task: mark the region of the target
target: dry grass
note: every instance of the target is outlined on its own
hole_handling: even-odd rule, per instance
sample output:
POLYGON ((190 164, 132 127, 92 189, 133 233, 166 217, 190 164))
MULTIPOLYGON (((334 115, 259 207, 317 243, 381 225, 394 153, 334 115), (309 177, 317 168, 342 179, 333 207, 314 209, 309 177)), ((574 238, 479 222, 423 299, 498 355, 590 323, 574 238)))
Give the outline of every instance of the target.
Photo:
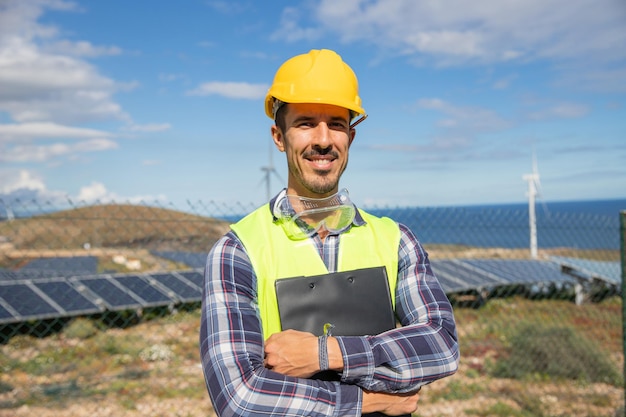
POLYGON ((228 229, 228 223, 211 218, 163 208, 120 204, 110 204, 79 208, 0 223, 0 236, 5 236, 16 250, 42 250, 53 251, 82 250, 86 242, 93 248, 124 248, 131 249, 205 251, 228 229))
MULTIPOLYGON (((172 416, 189 417, 214 415, 205 388, 199 363, 198 344, 199 310, 194 310, 148 320, 127 328, 101 328, 101 322, 79 318, 57 333, 44 338, 17 335, 0 348, 0 417, 99 416, 172 416)), ((462 355, 459 374, 424 387, 418 416, 529 416, 600 416, 613 417, 623 414, 623 388, 603 383, 553 378, 548 375, 529 375, 522 379, 496 378, 491 371, 498 358, 506 357, 508 350, 507 341, 512 331, 524 323, 531 322, 538 326, 572 326, 598 345, 617 369, 623 367, 620 333, 621 300, 615 297, 601 303, 577 306, 565 301, 535 301, 519 298, 491 301, 481 309, 460 308, 456 310, 462 355)))

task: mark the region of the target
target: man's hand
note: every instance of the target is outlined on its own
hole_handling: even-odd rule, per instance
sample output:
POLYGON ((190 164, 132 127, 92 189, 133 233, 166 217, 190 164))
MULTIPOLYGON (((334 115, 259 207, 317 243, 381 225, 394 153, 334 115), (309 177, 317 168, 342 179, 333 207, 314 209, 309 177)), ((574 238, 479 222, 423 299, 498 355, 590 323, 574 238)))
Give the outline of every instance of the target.
POLYGON ((267 339, 265 343, 265 358, 264 363, 265 367, 272 370, 285 375, 304 378, 308 378, 319 371, 318 338, 314 335, 310 333, 293 330, 286 330, 274 334, 267 339))
POLYGON ((419 390, 413 393, 399 394, 392 394, 368 391, 364 390, 363 395, 362 412, 363 414, 375 412, 381 412, 387 415, 394 416, 414 413, 417 409, 419 398, 419 390))

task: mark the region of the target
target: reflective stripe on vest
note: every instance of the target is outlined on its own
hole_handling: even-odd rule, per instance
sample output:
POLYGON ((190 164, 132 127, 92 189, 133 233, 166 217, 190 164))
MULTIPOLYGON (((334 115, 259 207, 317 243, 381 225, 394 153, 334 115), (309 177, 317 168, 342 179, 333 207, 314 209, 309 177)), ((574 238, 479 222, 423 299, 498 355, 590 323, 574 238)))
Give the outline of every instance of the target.
MULTIPOLYGON (((265 340, 272 334, 281 331, 275 288, 275 281, 282 278, 318 275, 329 272, 319 255, 312 239, 295 241, 288 238, 279 224, 274 223, 268 203, 231 226, 243 244, 256 275, 257 285, 258 306, 265 340)), ((338 272, 385 265, 394 307, 398 264, 398 250, 400 239, 400 231, 398 225, 389 218, 379 218, 359 210, 366 224, 362 226, 354 226, 340 236, 338 272)))

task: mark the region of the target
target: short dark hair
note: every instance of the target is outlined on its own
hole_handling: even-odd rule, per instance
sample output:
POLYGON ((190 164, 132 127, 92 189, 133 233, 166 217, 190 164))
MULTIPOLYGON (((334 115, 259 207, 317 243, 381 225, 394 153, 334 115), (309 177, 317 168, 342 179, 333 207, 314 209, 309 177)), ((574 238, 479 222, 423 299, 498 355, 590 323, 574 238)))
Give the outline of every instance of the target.
POLYGON ((285 122, 286 109, 289 103, 285 103, 280 106, 276 112, 275 117, 275 123, 276 125, 281 131, 284 135, 286 128, 286 120, 285 122))

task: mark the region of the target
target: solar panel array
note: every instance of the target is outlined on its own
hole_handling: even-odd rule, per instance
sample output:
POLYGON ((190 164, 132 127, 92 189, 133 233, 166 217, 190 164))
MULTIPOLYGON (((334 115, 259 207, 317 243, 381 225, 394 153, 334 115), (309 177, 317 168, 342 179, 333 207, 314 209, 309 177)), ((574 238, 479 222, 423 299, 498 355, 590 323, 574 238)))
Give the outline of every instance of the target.
POLYGON ((96 273, 98 266, 98 258, 95 256, 75 256, 71 257, 57 257, 37 258, 30 261, 19 270, 24 271, 54 271, 58 274, 73 273, 78 273, 82 274, 89 273, 96 273))
POLYGON ((60 275, 58 272, 51 270, 46 271, 32 270, 29 271, 15 270, 0 269, 0 282, 5 281, 16 281, 32 279, 47 278, 52 278, 57 277, 60 275))
POLYGON ((0 324, 102 313, 106 311, 117 311, 164 306, 173 306, 183 303, 197 302, 201 300, 201 290, 203 275, 201 270, 193 270, 151 274, 107 274, 65 277, 25 279, 11 281, 7 280, 0 281, 0 324))
POLYGON ((168 251, 152 251, 153 255, 175 262, 187 265, 191 268, 204 268, 206 262, 207 254, 206 252, 199 253, 197 252, 168 251))
POLYGON ((76 256, 72 257, 55 257, 37 258, 30 261, 18 270, 12 270, 0 269, 0 281, 10 281, 45 278, 53 278, 63 276, 96 274, 98 269, 98 258, 95 256, 76 256))
POLYGON ((573 284, 577 283, 574 278, 562 272, 558 265, 549 261, 497 259, 457 259, 453 260, 440 260, 432 262, 432 268, 447 294, 475 290, 492 289, 503 286, 518 285, 573 284))
POLYGON ((559 257, 555 256, 550 258, 568 273, 578 277, 582 277, 590 280, 595 279, 619 286, 622 283, 621 272, 622 274, 620 262, 597 261, 591 260, 567 257, 559 257))
MULTIPOLYGON (((0 324, 101 313, 107 311, 119 311, 200 302, 203 283, 203 270, 206 254, 175 252, 159 252, 161 256, 181 263, 192 264, 196 269, 153 273, 105 274, 85 273, 85 266, 93 261, 83 259, 58 270, 48 269, 44 271, 38 267, 45 265, 49 267, 58 261, 47 260, 35 263, 36 268, 32 267, 16 271, 0 270, 0 324)), ((582 276, 569 274, 562 267, 566 260, 571 265, 575 264, 571 259, 557 259, 553 261, 488 259, 435 260, 431 266, 447 294, 494 289, 511 285, 538 286, 549 284, 563 285, 576 284, 582 276)), ((597 279, 597 274, 589 273, 590 268, 599 266, 593 263, 583 263, 576 265, 580 271, 586 271, 590 279, 597 279)), ((616 281, 610 274, 607 279, 609 283, 616 281)))

